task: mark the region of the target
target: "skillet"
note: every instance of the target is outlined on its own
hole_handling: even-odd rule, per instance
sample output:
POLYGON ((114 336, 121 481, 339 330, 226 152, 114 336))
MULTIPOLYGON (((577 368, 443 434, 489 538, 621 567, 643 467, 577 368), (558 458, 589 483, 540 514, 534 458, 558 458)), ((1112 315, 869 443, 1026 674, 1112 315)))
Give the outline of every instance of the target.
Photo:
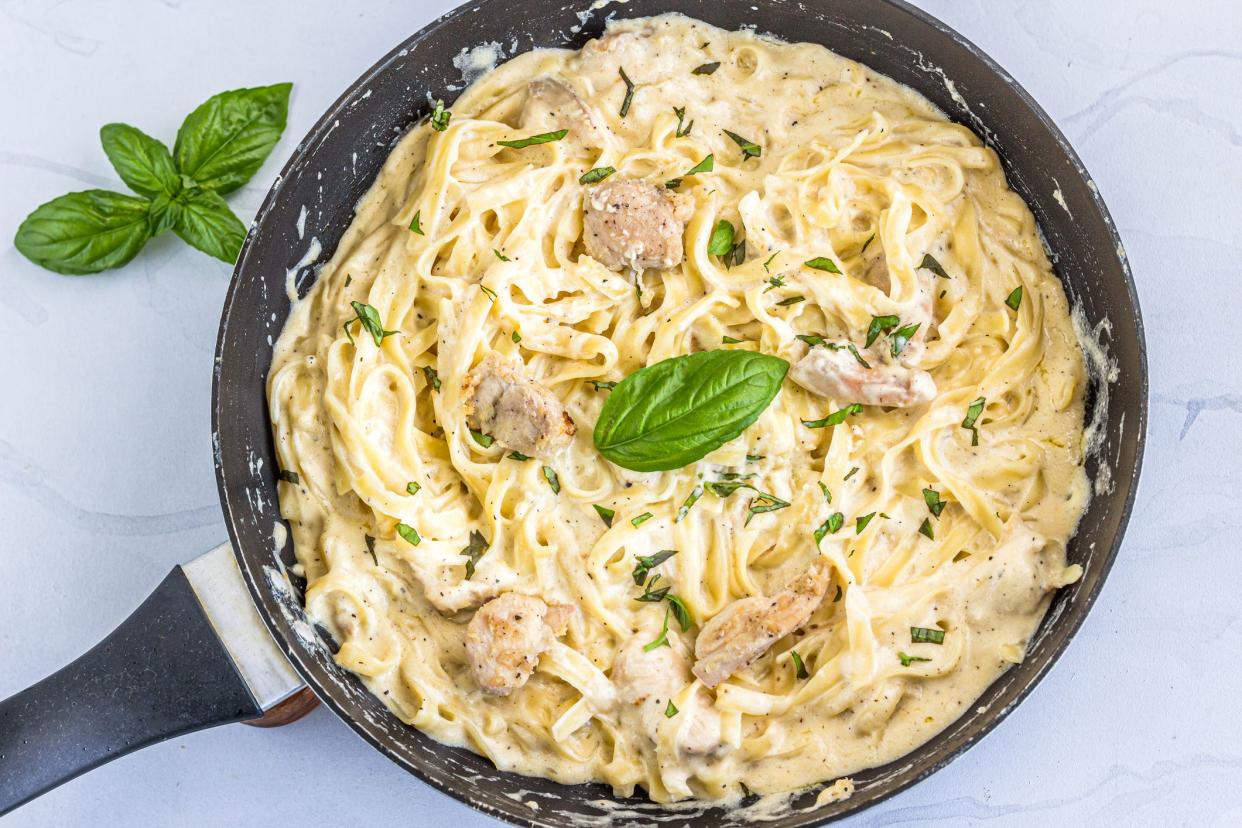
POLYGON ((77 662, 0 704, 0 814, 116 756, 166 738, 222 723, 293 718, 310 690, 377 750, 420 778, 473 807, 516 824, 537 826, 597 821, 630 826, 665 821, 694 826, 748 824, 756 813, 701 804, 670 811, 638 798, 618 802, 603 785, 566 786, 498 771, 485 759, 465 750, 443 746, 398 721, 355 677, 333 664, 331 639, 312 625, 299 607, 304 583, 287 569, 295 562, 279 519, 265 385, 272 347, 289 311, 287 284, 304 296, 353 217, 353 210, 402 132, 429 113, 429 96, 451 101, 464 86, 461 67, 470 48, 494 42, 505 57, 539 47, 577 47, 602 32, 606 17, 639 17, 677 10, 730 30, 749 25, 787 40, 818 42, 914 88, 985 139, 1001 157, 1011 186, 1033 209, 1071 304, 1099 348, 1087 348, 1092 378, 1087 401, 1095 437, 1087 467, 1098 488, 1068 549, 1069 560, 1085 567, 1082 580, 1058 592, 1023 661, 996 680, 969 712, 927 743, 894 763, 853 775, 856 790, 850 799, 815 807, 816 788, 803 792, 769 822, 779 828, 816 825, 863 810, 926 778, 985 736, 1036 686, 1078 631, 1116 556, 1133 502, 1143 452, 1147 407, 1147 367, 1141 317, 1125 253, 1110 216, 1086 170, 1052 121, 1008 74, 957 32, 900 0, 841 0, 813 5, 792 0, 714 0, 638 0, 592 11, 587 3, 556 0, 477 0, 438 19, 391 51, 342 95, 297 147, 260 209, 237 264, 223 310, 213 377, 213 441, 219 490, 230 542, 173 571, 126 622, 77 662))

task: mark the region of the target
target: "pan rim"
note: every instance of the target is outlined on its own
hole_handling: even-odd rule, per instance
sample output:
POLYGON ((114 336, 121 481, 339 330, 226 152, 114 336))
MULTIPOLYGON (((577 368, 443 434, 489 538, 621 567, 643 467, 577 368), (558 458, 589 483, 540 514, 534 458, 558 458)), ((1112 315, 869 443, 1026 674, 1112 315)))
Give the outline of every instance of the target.
MULTIPOLYGON (((1099 575, 1092 588, 1079 596, 1075 611, 1058 620, 1059 638, 1008 704, 978 713, 972 710, 961 715, 976 727, 954 737, 944 755, 874 786, 875 790, 853 796, 845 810, 800 824, 819 825, 865 811, 929 778, 994 731, 1036 688, 1069 647, 1095 603, 1118 556, 1135 502, 1145 452, 1149 401, 1149 368, 1143 319, 1131 267, 1116 225, 1088 170, 1056 123, 1023 87, 980 47, 934 16, 902 0, 870 0, 912 18, 915 25, 933 30, 968 51, 991 74, 1001 80, 1055 142, 1059 151, 1091 191, 1091 205, 1105 226, 1115 248, 1106 255, 1120 267, 1133 321, 1140 372, 1136 379, 1138 421, 1126 441, 1133 445, 1133 466, 1113 471, 1128 487, 1106 554, 1092 563, 1099 575)), ((225 296, 215 350, 211 422, 218 493, 235 558, 260 615, 281 651, 320 700, 370 745, 422 781, 459 802, 495 818, 534 828, 547 824, 534 817, 502 810, 487 802, 450 789, 393 750, 319 684, 300 647, 294 646, 261 572, 243 552, 237 516, 228 493, 243 484, 229 482, 223 458, 229 447, 220 440, 220 395, 223 357, 236 294, 246 273, 260 221, 282 197, 289 176, 308 161, 340 116, 370 83, 415 44, 457 18, 477 11, 490 0, 475 0, 441 15, 398 44, 358 77, 324 112, 294 149, 262 203, 249 230, 225 296)), ((906 759, 942 737, 947 729, 898 760, 906 759)))

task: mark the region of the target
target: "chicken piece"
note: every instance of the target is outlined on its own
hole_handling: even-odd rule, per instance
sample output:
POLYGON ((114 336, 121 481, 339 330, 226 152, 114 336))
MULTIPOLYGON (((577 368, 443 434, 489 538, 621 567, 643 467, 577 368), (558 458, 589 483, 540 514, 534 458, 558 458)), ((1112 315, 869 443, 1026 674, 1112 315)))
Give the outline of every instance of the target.
POLYGON ((695 644, 696 662, 692 671, 708 688, 713 688, 739 670, 751 664, 768 650, 775 642, 803 626, 822 602, 831 579, 831 563, 819 556, 806 571, 772 596, 755 596, 734 601, 703 625, 695 644))
POLYGON ((608 129, 595 112, 573 88, 567 81, 549 76, 544 76, 531 81, 527 88, 527 94, 521 115, 520 127, 533 131, 548 132, 566 128, 570 130, 567 139, 581 145, 599 148, 605 146, 608 129))
MULTIPOLYGON (((668 702, 692 681, 691 674, 684 658, 670 647, 661 647, 645 653, 642 637, 635 636, 620 651, 612 664, 611 679, 618 689, 618 698, 623 706, 622 715, 632 712, 643 729, 655 741, 661 724, 668 720, 666 713, 668 702)), ((677 745, 680 750, 692 755, 706 755, 716 752, 721 746, 721 727, 720 716, 703 690, 698 689, 690 701, 672 721, 679 727, 677 745)))
POLYGON ((547 604, 541 599, 512 592, 507 592, 482 606, 467 625, 465 647, 474 679, 485 694, 501 696, 507 695, 527 682, 537 665, 539 656, 553 646, 556 638, 564 634, 575 611, 571 605, 547 604))
POLYGON ((435 609, 444 614, 452 614, 465 609, 472 609, 478 607, 498 593, 500 585, 492 581, 480 580, 462 580, 455 582, 449 580, 440 574, 440 568, 432 569, 411 566, 411 571, 423 588, 425 598, 435 609))
POLYGON ((492 352, 467 376, 463 389, 467 422, 472 429, 488 435, 505 448, 533 456, 547 456, 565 447, 576 432, 576 425, 554 393, 538 383, 525 377, 519 367, 492 352))
POLYGON ((934 380, 927 372, 894 364, 873 363, 871 367, 864 367, 848 349, 814 346, 789 370, 789 377, 799 385, 814 393, 836 400, 866 405, 908 407, 926 403, 936 396, 937 390, 934 380))
POLYGON ((686 223, 693 214, 694 204, 690 197, 649 182, 633 179, 611 178, 598 185, 588 188, 584 201, 584 245, 589 255, 611 270, 620 271, 627 267, 638 270, 671 267, 681 262, 683 255, 682 237, 686 223))

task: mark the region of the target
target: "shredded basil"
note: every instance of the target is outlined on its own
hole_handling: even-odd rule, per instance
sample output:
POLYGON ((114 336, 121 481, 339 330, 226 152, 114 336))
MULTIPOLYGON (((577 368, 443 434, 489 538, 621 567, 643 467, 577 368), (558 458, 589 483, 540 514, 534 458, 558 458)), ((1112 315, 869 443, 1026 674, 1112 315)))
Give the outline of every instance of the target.
POLYGON ((413 546, 417 546, 422 542, 418 532, 412 527, 403 523, 396 524, 396 532, 405 540, 413 546))
POLYGON ((634 600, 641 602, 652 603, 658 603, 664 600, 671 587, 667 585, 662 587, 657 588, 658 582, 662 579, 662 575, 656 574, 649 579, 644 586, 644 592, 634 600))
POLYGON ((595 391, 606 390, 610 390, 616 387, 617 383, 614 381, 607 381, 587 380, 587 384, 592 385, 595 391))
POLYGON ((1023 288, 1020 284, 1006 297, 1005 304, 1016 312, 1019 309, 1023 295, 1023 288))
POLYGON ((731 139, 740 147, 743 154, 743 158, 750 157, 760 157, 762 149, 759 145, 735 133, 728 130, 723 130, 726 135, 731 139))
POLYGON ((469 545, 461 551, 468 559, 465 570, 467 580, 473 576, 478 561, 487 550, 488 546, 487 542, 483 535, 477 531, 471 531, 469 539, 469 545))
POLYGON ((422 370, 427 382, 435 391, 439 391, 441 387, 441 380, 439 379, 437 370, 430 365, 422 366, 422 370))
POLYGON ((811 268, 836 274, 841 274, 842 272, 834 261, 828 258, 820 256, 816 257, 804 262, 804 265, 811 268))
POLYGON ((942 645, 945 638, 945 631, 938 628, 928 628, 912 626, 910 630, 911 639, 912 643, 930 643, 938 645, 942 645))
POLYGON ((728 254, 722 259, 727 269, 743 264, 746 258, 745 251, 745 240, 735 242, 728 254))
POLYGON ((497 259, 503 262, 509 262, 512 260, 497 249, 493 248, 493 252, 497 259))
POLYGON ((518 149, 536 145, 562 140, 569 132, 568 128, 555 131, 541 134, 525 138, 505 141, 497 141, 499 145, 511 148, 518 149))
POLYGON ((678 123, 675 133, 675 137, 684 137, 689 135, 695 122, 692 120, 682 128, 686 111, 684 107, 674 107, 673 110, 678 119, 678 123))
POLYGON ((619 73, 626 86, 626 92, 619 111, 620 118, 624 118, 627 116, 631 106, 635 90, 635 86, 623 67, 619 67, 619 73))
POLYGON ((919 533, 924 535, 931 540, 935 540, 934 530, 928 518, 924 518, 919 528, 919 533))
POLYGON ((675 518, 675 522, 680 522, 688 513, 690 509, 697 501, 701 497, 703 490, 703 486, 696 486, 692 491, 683 505, 679 508, 675 518))
POLYGON ((743 342, 743 340, 733 337, 725 335, 727 336, 722 336, 722 344, 739 344, 743 342))
POLYGON ((852 342, 847 344, 847 349, 864 368, 870 369, 871 365, 862 357, 855 345, 852 342))
POLYGON ((494 303, 497 298, 496 292, 492 289, 484 285, 480 284, 479 289, 488 297, 490 301, 494 303))
POLYGON ((667 703, 664 715, 668 718, 671 718, 677 715, 679 711, 671 699, 667 703))
POLYGON ((900 324, 900 318, 894 315, 873 316, 868 330, 864 347, 869 347, 873 344, 880 334, 888 331, 896 327, 900 324))
POLYGON ((692 70, 692 74, 697 75, 711 75, 720 67, 721 63, 719 62, 709 62, 701 65, 692 70))
POLYGON ((861 468, 856 466, 851 468, 843 478, 843 482, 847 481, 859 471, 861 468))
POLYGON ((791 306, 805 300, 804 295, 794 295, 796 296, 789 297, 776 303, 777 306, 791 306))
POLYGON ((665 598, 671 609, 673 616, 677 621, 683 632, 688 632, 691 626, 691 622, 688 610, 681 598, 671 593, 666 595, 665 598))
POLYGON ((596 504, 592 504, 594 509, 608 528, 611 528, 615 515, 615 510, 596 504))
POLYGON ((442 100, 436 100, 434 106, 433 111, 430 117, 430 124, 435 131, 444 132, 447 128, 451 119, 451 112, 445 109, 444 104, 442 100))
POLYGON ((856 519, 856 535, 860 535, 866 528, 876 515, 876 511, 865 515, 856 519))
POLYGON ((354 310, 361 325, 372 337, 377 347, 381 345, 383 339, 399 332, 386 330, 382 326, 379 314, 376 308, 368 304, 352 301, 351 305, 354 310))
POLYGON ((722 219, 716 223, 709 240, 708 254, 722 257, 730 254, 733 246, 735 230, 733 226, 729 221, 722 219))
POLYGON ((859 252, 859 256, 865 253, 867 249, 874 240, 876 235, 873 233, 864 243, 862 247, 859 252))
POLYGON ((520 343, 522 340, 520 333, 515 330, 511 335, 511 338, 514 343, 520 343))
POLYGON ((986 405, 986 399, 981 396, 971 403, 967 409, 967 413, 961 424, 962 428, 972 431, 972 446, 978 446, 978 429, 976 424, 986 405))
POLYGON ((795 667, 795 675, 797 679, 801 680, 809 678, 809 674, 802 659, 796 650, 791 650, 791 658, 795 667))
POLYGON ((364 541, 368 552, 373 559, 373 561, 378 567, 378 561, 375 546, 375 538, 367 533, 364 537, 364 541))
POLYGON ((942 278, 948 279, 950 277, 938 261, 934 257, 929 254, 925 254, 923 258, 918 265, 918 269, 926 269, 930 270, 936 275, 942 278))
POLYGON ((756 490, 756 494, 752 499, 748 507, 748 513, 744 525, 748 524, 755 515, 770 512, 789 507, 790 503, 771 494, 756 490))
POLYGON ((417 494, 421 489, 421 485, 416 482, 408 482, 406 489, 407 494, 412 496, 417 494))
POLYGON ((832 498, 831 491, 822 480, 817 482, 824 496, 827 503, 832 503, 832 498))
POLYGON ((836 593, 833 599, 833 603, 839 602, 843 596, 843 588, 838 583, 836 593))
POLYGON ((494 438, 490 435, 470 429, 469 432, 473 439, 482 447, 487 448, 493 444, 494 438))
POLYGON ((660 635, 655 640, 644 646, 644 652, 650 652, 662 646, 670 646, 667 637, 668 630, 669 614, 667 608, 666 610, 660 635))
POLYGON ((803 420, 801 421, 804 426, 814 429, 838 425, 844 422, 848 416, 857 414, 863 412, 863 406, 857 403, 853 403, 848 405, 844 408, 832 413, 821 419, 810 421, 803 420))
POLYGON ((516 451, 512 451, 506 456, 510 459, 517 461, 530 461, 531 457, 516 451))
POLYGON ((931 488, 924 488, 922 491, 926 505, 933 516, 938 518, 946 504, 940 497, 939 493, 935 490, 931 488))
POLYGON ((805 343, 809 346, 813 347, 817 345, 823 345, 827 343, 823 336, 815 335, 796 335, 795 338, 805 343))
POLYGON ((663 550, 649 556, 637 556, 637 562, 633 570, 632 574, 635 585, 642 586, 646 580, 650 571, 677 554, 677 550, 663 550))
POLYGON ((785 286, 785 282, 784 277, 780 275, 775 275, 766 280, 768 285, 762 292, 765 293, 777 288, 785 286))
POLYGON ((579 179, 580 185, 586 185, 599 182, 603 180, 616 172, 615 168, 608 166, 594 168, 583 174, 579 179))
POLYGON ((646 512, 638 516, 637 516, 630 521, 632 525, 636 528, 640 526, 654 516, 651 512, 646 512))
POLYGON ((835 512, 828 517, 821 525, 814 530, 813 536, 817 547, 828 534, 832 534, 836 532, 843 526, 844 516, 841 512, 835 512))
POLYGON ((560 493, 561 487, 557 473, 549 466, 542 466, 542 473, 555 495, 560 493))
POLYGON ((897 358, 906 346, 908 342, 917 331, 922 323, 913 323, 900 328, 893 332, 890 338, 892 357, 897 358))
POLYGON ((300 485, 300 476, 295 472, 283 469, 279 471, 277 476, 279 480, 295 485, 300 485))
POLYGON ((780 251, 777 251, 772 253, 770 257, 765 261, 763 265, 765 272, 767 272, 772 261, 779 255, 780 251))
POLYGON ((916 662, 928 662, 932 660, 926 657, 916 656, 912 656, 900 651, 897 654, 902 666, 907 667, 916 662))
POLYGON ((409 226, 409 230, 418 235, 425 235, 425 234, 420 225, 420 218, 421 210, 418 210, 414 215, 411 223, 409 226))

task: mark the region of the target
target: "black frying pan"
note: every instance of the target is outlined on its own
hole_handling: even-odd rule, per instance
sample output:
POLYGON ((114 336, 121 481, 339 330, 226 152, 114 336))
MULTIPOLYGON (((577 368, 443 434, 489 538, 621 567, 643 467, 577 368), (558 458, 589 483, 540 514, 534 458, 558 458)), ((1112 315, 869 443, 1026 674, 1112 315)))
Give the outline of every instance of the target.
MULTIPOLYGON (((853 798, 813 809, 815 789, 796 798, 795 810, 770 824, 784 827, 817 824, 870 806, 932 774, 989 732, 1030 692, 1064 650, 1090 608, 1117 553, 1136 489, 1146 424, 1147 369, 1140 313, 1125 255, 1109 214, 1079 160, 1048 116, 1003 70, 956 32, 899 0, 835 0, 830 4, 749 0, 637 0, 598 11, 581 26, 586 0, 475 0, 413 35, 352 85, 311 130, 272 187, 242 252, 222 314, 213 390, 216 465, 221 498, 237 563, 255 606, 247 601, 225 552, 176 570, 116 633, 73 665, 0 705, 0 813, 104 761, 160 739, 223 722, 253 719, 297 686, 298 677, 377 750, 422 779, 481 811, 524 825, 552 825, 605 812, 594 802, 613 798, 604 786, 570 786, 503 773, 470 751, 442 746, 399 722, 347 672, 332 663, 329 640, 309 626, 299 607, 302 581, 282 574, 294 558, 288 544, 277 554, 272 536, 277 510, 273 453, 264 392, 271 347, 287 316, 286 271, 296 267, 296 287, 304 295, 317 274, 313 266, 299 266, 312 238, 322 244, 321 262, 330 256, 397 137, 427 113, 427 95, 452 99, 463 83, 452 58, 484 41, 501 43, 506 56, 538 47, 579 46, 602 31, 605 16, 634 17, 678 10, 726 28, 753 26, 788 40, 814 40, 915 88, 983 137, 1001 155, 1011 184, 1034 210, 1071 301, 1102 336, 1117 379, 1093 382, 1087 403, 1102 412, 1103 443, 1087 465, 1094 479, 1106 463, 1113 483, 1094 497, 1069 548, 1070 560, 1084 565, 1084 578, 1059 592, 1023 663, 1009 670, 962 718, 915 752, 887 766, 856 774, 853 798), (259 616, 298 675, 291 673, 254 619, 259 616)), ((676 812, 678 825, 744 825, 746 810, 706 808, 676 812)), ((669 812, 636 798, 614 824, 647 824, 669 812)))

